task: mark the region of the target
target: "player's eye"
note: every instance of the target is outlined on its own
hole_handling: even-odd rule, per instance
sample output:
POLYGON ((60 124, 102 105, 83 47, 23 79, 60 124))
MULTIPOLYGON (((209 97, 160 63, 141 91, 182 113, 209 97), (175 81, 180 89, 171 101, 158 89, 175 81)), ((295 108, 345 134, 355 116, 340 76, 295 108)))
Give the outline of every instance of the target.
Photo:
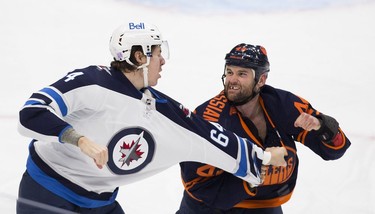
POLYGON ((233 75, 233 72, 230 70, 226 70, 226 75, 229 76, 233 75))
POLYGON ((239 72, 239 74, 237 75, 242 76, 247 76, 247 73, 245 72, 239 72))

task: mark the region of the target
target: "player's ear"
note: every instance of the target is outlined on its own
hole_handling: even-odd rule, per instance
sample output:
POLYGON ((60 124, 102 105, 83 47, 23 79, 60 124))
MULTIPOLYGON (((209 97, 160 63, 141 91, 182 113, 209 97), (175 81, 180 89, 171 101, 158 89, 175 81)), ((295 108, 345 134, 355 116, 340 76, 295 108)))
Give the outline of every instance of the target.
POLYGON ((265 73, 261 75, 259 79, 257 84, 258 84, 259 87, 261 87, 265 85, 267 77, 268 76, 267 73, 265 73))
POLYGON ((136 60, 138 65, 144 64, 145 62, 145 55, 140 51, 136 51, 134 54, 135 60, 136 60))

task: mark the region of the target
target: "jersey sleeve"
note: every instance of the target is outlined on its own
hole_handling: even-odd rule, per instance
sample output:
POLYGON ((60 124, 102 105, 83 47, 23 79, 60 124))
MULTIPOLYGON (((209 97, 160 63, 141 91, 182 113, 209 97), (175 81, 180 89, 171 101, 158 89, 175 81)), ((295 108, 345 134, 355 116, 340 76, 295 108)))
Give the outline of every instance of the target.
POLYGON ((337 146, 334 145, 327 142, 323 142, 320 137, 318 132, 314 130, 308 131, 301 128, 297 128, 293 126, 294 122, 300 114, 304 112, 311 115, 315 117, 319 117, 322 113, 315 109, 308 101, 301 97, 292 94, 288 94, 287 99, 290 99, 285 103, 290 103, 284 107, 287 109, 290 109, 290 118, 292 119, 288 124, 289 130, 293 130, 292 134, 295 140, 301 143, 311 149, 315 153, 325 160, 334 160, 342 157, 351 144, 349 140, 340 127, 338 130, 336 141, 340 141, 337 146))
POLYGON ((65 122, 62 118, 67 112, 67 107, 64 101, 63 96, 56 88, 51 87, 47 87, 33 94, 27 101, 24 105, 19 114, 20 118, 18 128, 19 132, 25 136, 44 141, 49 142, 59 142, 59 136, 65 128, 69 127, 69 124, 65 122))
POLYGON ((83 70, 75 70, 54 83, 32 94, 30 98, 25 103, 19 113, 18 131, 23 135, 35 139, 48 142, 60 142, 59 138, 64 131, 71 126, 63 118, 75 111, 77 112, 82 105, 80 103, 82 99, 75 97, 75 93, 68 93, 82 86, 90 84, 84 74, 83 70))
POLYGON ((180 126, 190 131, 190 133, 195 134, 204 139, 199 142, 192 142, 193 147, 191 156, 184 161, 195 161, 212 165, 230 173, 248 182, 253 186, 257 186, 261 184, 260 171, 264 155, 264 151, 254 143, 248 139, 240 137, 231 131, 227 130, 217 123, 204 120, 201 116, 194 114, 178 102, 164 95, 168 101, 168 105, 164 104, 157 106, 157 110, 180 126), (194 155, 195 152, 199 153, 202 150, 206 150, 204 154, 194 155), (204 148, 207 141, 211 147, 204 148))

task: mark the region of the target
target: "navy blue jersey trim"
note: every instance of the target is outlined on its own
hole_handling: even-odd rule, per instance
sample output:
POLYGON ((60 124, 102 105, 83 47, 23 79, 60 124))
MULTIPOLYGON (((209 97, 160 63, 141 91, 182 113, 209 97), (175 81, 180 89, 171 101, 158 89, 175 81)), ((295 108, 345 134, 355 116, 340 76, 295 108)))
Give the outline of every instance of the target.
POLYGON ((101 67, 95 66, 91 66, 81 69, 77 69, 71 72, 67 75, 51 85, 63 94, 67 93, 69 91, 86 86, 95 85, 135 98, 140 100, 142 97, 142 93, 134 87, 134 86, 126 77, 122 72, 114 69, 109 70, 110 72, 108 74, 108 68, 101 67), (83 75, 77 75, 74 79, 70 79, 66 82, 66 77, 75 73, 79 73, 83 75))
POLYGON ((38 92, 39 93, 33 93, 31 97, 28 99, 34 99, 38 100, 39 98, 40 102, 45 102, 41 104, 47 104, 47 105, 51 103, 52 101, 49 97, 45 96, 45 95, 38 92))
POLYGON ((63 116, 66 116, 67 114, 67 107, 61 96, 56 92, 50 88, 43 88, 43 89, 39 91, 46 93, 52 97, 56 102, 58 105, 63 116))
POLYGON ((168 101, 167 99, 161 98, 157 92, 153 88, 149 87, 148 88, 148 89, 153 95, 156 99, 156 102, 161 103, 167 103, 168 101))
POLYGON ((114 202, 117 195, 117 191, 115 191, 111 198, 107 201, 103 201, 91 199, 77 194, 63 185, 57 180, 51 177, 46 174, 40 169, 37 166, 33 161, 30 156, 27 160, 27 171, 34 180, 45 188, 57 195, 81 207, 90 208, 95 208, 105 206, 110 204, 114 202))
POLYGON ((64 198, 70 201, 75 199, 79 199, 79 201, 71 202, 76 204, 78 203, 89 204, 93 204, 89 206, 99 207, 95 205, 103 206, 103 204, 108 204, 112 203, 115 199, 117 194, 118 188, 113 192, 107 192, 99 194, 94 192, 88 191, 81 187, 71 182, 63 177, 57 173, 44 162, 38 155, 35 150, 34 144, 35 140, 30 143, 29 150, 30 154, 27 163, 27 169, 31 176, 39 183, 46 188, 64 198), (54 187, 50 187, 51 183, 54 187), (48 183, 43 183, 46 181, 48 183))

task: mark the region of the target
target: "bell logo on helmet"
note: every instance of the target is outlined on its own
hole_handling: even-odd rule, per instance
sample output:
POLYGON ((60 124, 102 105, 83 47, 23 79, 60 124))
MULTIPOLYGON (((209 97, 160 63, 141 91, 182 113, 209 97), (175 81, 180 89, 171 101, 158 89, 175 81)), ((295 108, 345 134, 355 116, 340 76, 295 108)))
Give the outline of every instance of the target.
POLYGON ((163 40, 160 32, 157 27, 151 24, 140 21, 129 21, 115 29, 112 35, 109 43, 109 47, 111 54, 115 61, 122 61, 129 60, 131 53, 132 47, 136 45, 141 46, 144 54, 148 55, 148 53, 151 53, 151 47, 154 45, 160 45, 162 49, 164 59, 169 59, 168 45, 167 41, 163 40))
POLYGON ((139 29, 145 29, 144 23, 140 22, 142 23, 136 24, 132 22, 130 23, 129 24, 129 28, 130 30, 139 29))

